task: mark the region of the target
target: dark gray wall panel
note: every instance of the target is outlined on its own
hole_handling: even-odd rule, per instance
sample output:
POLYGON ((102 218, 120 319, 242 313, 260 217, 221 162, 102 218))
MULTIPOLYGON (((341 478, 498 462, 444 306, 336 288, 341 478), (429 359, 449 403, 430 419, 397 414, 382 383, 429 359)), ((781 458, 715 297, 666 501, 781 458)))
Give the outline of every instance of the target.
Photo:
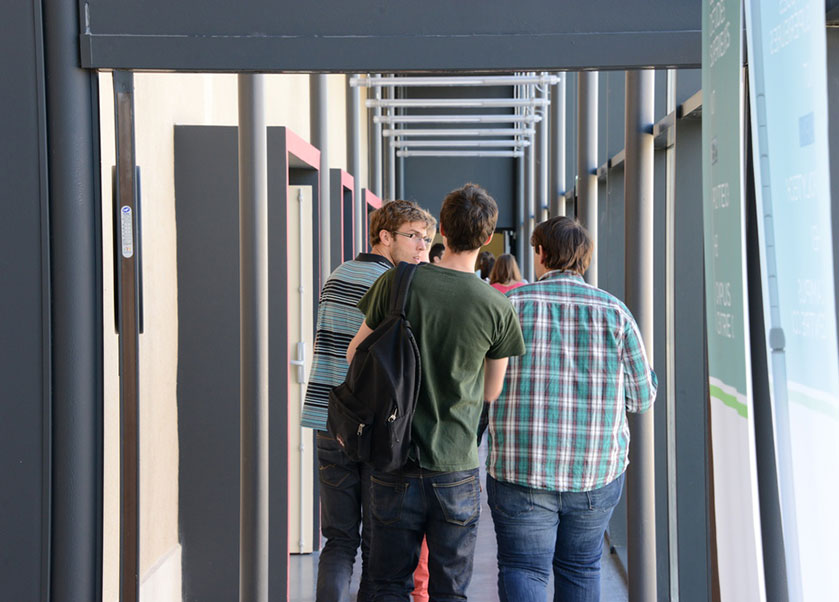
POLYGON ((98 601, 101 597, 102 569, 102 499, 103 305, 98 93, 97 74, 79 68, 77 53, 78 12, 73 4, 60 0, 43 0, 49 199, 50 291, 50 336, 48 346, 51 357, 51 503, 49 588, 51 602, 98 601))
POLYGON ((701 90, 701 69, 682 69, 677 72, 676 83, 676 105, 679 106, 694 95, 701 90))
POLYGON ((499 207, 499 216, 496 228, 513 228, 515 223, 516 174, 514 160, 505 158, 435 157, 410 157, 405 159, 405 198, 414 201, 429 211, 439 220, 440 210, 444 197, 452 190, 460 187, 467 182, 472 182, 485 188, 496 201, 499 207))
POLYGON ((81 33, 83 66, 215 70, 256 69, 266 71, 291 70, 327 70, 372 71, 449 69, 479 70, 498 69, 514 70, 595 67, 621 68, 628 66, 700 65, 701 4, 690 0, 632 0, 604 3, 582 3, 530 0, 514 3, 474 1, 417 3, 412 0, 365 0, 349 3, 338 0, 325 0, 316 4, 266 0, 248 0, 232 3, 221 0, 86 0, 83 4, 89 15, 89 28, 81 33))
MULTIPOLYGON (((606 159, 613 157, 625 147, 625 89, 626 73, 622 71, 615 71, 606 73, 606 85, 605 94, 608 105, 605 116, 606 122, 599 126, 606 129, 605 145, 606 159)), ((605 93, 601 89, 601 94, 605 93)))
POLYGON ((331 207, 330 211, 331 247, 332 264, 335 268, 342 262, 353 258, 353 238, 354 234, 353 219, 352 189, 344 188, 342 178, 342 169, 332 168, 330 172, 330 197, 331 207))
POLYGON ((603 165, 609 160, 608 147, 608 141, 611 133, 608 126, 609 122, 608 116, 609 112, 609 72, 600 72, 598 75, 598 112, 597 116, 598 120, 597 133, 597 154, 596 158, 597 168, 603 165))
MULTIPOLYGON (((577 122, 577 87, 578 77, 577 73, 567 73, 566 96, 566 191, 574 191, 576 186, 577 154, 577 137, 578 131, 577 122)), ((573 212, 569 212, 569 215, 573 216, 573 212)))
MULTIPOLYGON (((653 293, 654 313, 653 356, 650 360, 657 375, 659 383, 654 409, 655 465, 656 541, 657 560, 658 600, 664 602, 670 601, 668 517, 668 478, 667 469, 668 461, 667 438, 667 397, 670 385, 667 377, 666 356, 667 333, 666 288, 667 255, 666 246, 666 151, 655 151, 654 166, 654 220, 653 251, 654 289, 653 293)), ((655 79, 666 77, 664 73, 658 72, 655 79)))
POLYGON ((5 5, 0 43, 0 78, 4 86, 0 124, 3 142, 0 146, 0 179, 3 183, 4 197, 0 207, 0 342, 0 484, 0 588, 4 600, 41 600, 45 598, 48 521, 48 450, 45 430, 49 425, 49 386, 48 339, 45 324, 49 300, 44 295, 43 280, 47 277, 46 238, 46 174, 43 71, 40 2, 14 2, 5 5))
MULTIPOLYGON (((183 550, 183 592, 185 601, 232 600, 238 597, 239 436, 239 281, 237 132, 235 127, 179 126, 175 128, 175 176, 177 224, 179 341, 178 392, 180 455, 180 527, 183 550)), ((288 315, 287 216, 286 172, 292 184, 312 186, 317 199, 317 171, 286 167, 285 128, 268 128, 269 329, 270 463, 269 491, 270 601, 285 600, 288 586, 288 391, 288 321, 298 322, 288 315)), ((312 240, 314 270, 319 266, 316 202, 310 231, 303 234, 312 240)), ((318 290, 318 275, 315 270, 306 286, 318 290)))
POLYGON ((342 227, 343 223, 343 189, 341 185, 341 170, 334 168, 330 170, 330 212, 329 216, 330 222, 330 259, 332 268, 334 269, 343 262, 343 231, 342 227))
POLYGON ((624 118, 625 114, 625 71, 608 71, 599 74, 598 133, 598 167, 603 165, 624 148, 625 144, 624 118))
POLYGON ((355 231, 354 223, 355 217, 353 191, 349 189, 343 189, 342 193, 343 201, 343 213, 344 217, 343 222, 343 240, 344 244, 343 255, 345 261, 353 258, 355 231))
MULTIPOLYGON (((625 257, 624 170, 622 166, 607 170, 607 179, 599 181, 598 216, 598 286, 624 301, 625 287, 625 257)), ((626 571, 627 525, 626 486, 621 499, 613 514, 609 527, 610 544, 615 548, 626 571)), ((601 104, 606 100, 601 97, 601 104)))
POLYGON ((679 583, 681 600, 710 600, 710 510, 709 497, 708 402, 705 352, 703 243, 701 223, 702 218, 701 145, 701 120, 689 119, 677 122, 675 159, 676 167, 674 224, 675 254, 674 316, 675 342, 675 392, 677 439, 676 444, 679 566, 679 583))
MULTIPOLYGON (((288 326, 290 321, 297 323, 297 319, 288 315, 288 228, 297 226, 288 224, 288 185, 285 128, 268 128, 267 136, 268 156, 268 232, 269 288, 268 292, 269 332, 268 346, 269 358, 269 584, 268 599, 272 602, 285 602, 288 590, 289 452, 288 376, 289 360, 288 326)), ((311 235, 314 244, 318 239, 319 229, 316 224, 311 235)), ((313 223, 318 224, 314 217, 318 214, 313 211, 313 223)), ((318 261, 319 256, 315 253, 313 260, 318 261)))
POLYGON ((175 187, 176 193, 178 280, 178 421, 180 457, 179 483, 180 499, 180 536, 182 547, 184 601, 238 599, 239 415, 239 322, 238 175, 236 163, 237 135, 235 127, 220 128, 178 127, 175 131, 175 187))
POLYGON ((656 70, 655 81, 655 90, 654 95, 655 101, 654 118, 654 122, 660 121, 667 113, 667 69, 656 70))
POLYGON ((599 287, 606 290, 620 299, 624 301, 625 283, 625 226, 624 173, 623 164, 618 167, 609 169, 607 179, 600 182, 598 205, 599 210, 598 237, 598 250, 599 258, 598 271, 599 287))

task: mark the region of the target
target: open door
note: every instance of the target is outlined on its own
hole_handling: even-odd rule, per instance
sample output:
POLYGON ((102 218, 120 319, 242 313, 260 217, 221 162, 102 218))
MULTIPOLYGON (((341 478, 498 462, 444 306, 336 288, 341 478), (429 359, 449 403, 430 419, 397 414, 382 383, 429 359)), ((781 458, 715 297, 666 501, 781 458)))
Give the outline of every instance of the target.
POLYGON ((315 549, 314 534, 314 517, 311 509, 314 503, 314 446, 310 430, 300 426, 302 408, 314 342, 314 317, 311 310, 317 291, 313 290, 312 275, 314 268, 311 240, 313 236, 313 192, 311 187, 290 185, 288 189, 288 245, 287 262, 288 284, 287 288, 289 320, 288 345, 291 368, 288 372, 289 460, 289 507, 288 548, 290 553, 310 553, 315 549))

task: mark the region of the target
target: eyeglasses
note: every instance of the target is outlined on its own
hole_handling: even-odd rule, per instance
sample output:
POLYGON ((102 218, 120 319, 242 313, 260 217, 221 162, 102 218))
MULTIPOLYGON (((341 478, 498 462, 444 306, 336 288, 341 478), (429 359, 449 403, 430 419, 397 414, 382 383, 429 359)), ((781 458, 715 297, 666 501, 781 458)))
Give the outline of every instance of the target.
POLYGON ((390 232, 395 235, 403 236, 411 240, 422 240, 426 245, 430 245, 433 239, 427 237, 423 237, 421 234, 414 232, 405 233, 401 232, 394 231, 390 232))

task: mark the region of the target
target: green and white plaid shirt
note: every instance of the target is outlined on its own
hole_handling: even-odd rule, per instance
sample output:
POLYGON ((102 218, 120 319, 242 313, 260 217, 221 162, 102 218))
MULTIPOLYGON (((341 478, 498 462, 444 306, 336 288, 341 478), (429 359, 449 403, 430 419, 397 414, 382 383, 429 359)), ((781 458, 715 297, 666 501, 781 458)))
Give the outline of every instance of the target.
POLYGON ((488 471, 495 479, 527 487, 557 491, 588 491, 605 486, 623 473, 628 465, 629 429, 625 412, 642 412, 652 407, 657 387, 657 377, 650 367, 636 322, 624 304, 608 293, 588 284, 575 273, 555 271, 546 274, 536 283, 512 290, 507 294, 519 316, 527 352, 524 356, 511 358, 501 397, 490 406, 488 471))

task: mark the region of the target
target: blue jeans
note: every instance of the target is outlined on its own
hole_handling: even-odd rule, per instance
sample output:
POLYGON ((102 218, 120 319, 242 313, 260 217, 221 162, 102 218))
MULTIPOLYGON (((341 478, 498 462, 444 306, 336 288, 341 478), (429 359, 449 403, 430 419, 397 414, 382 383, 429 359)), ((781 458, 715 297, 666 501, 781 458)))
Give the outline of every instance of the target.
POLYGON ((350 461, 330 434, 323 431, 317 431, 317 439, 320 491, 321 529, 326 542, 319 556, 316 598, 317 602, 344 602, 348 600, 353 566, 360 543, 362 552, 362 573, 357 601, 366 602, 372 599, 372 585, 367 571, 370 545, 370 528, 368 516, 370 466, 350 461))
POLYGON ((500 602, 545 602, 551 567, 554 575, 554 600, 558 602, 596 602, 600 600, 600 565, 603 537, 612 513, 620 498, 624 479, 624 474, 602 488, 586 492, 556 492, 524 487, 496 480, 487 475, 488 502, 492 513, 497 538, 499 574, 498 585, 500 602))
POLYGON ((429 597, 432 602, 466 600, 466 591, 472 575, 474 551, 480 510, 480 486, 478 469, 454 472, 430 472, 417 468, 407 468, 397 473, 385 473, 373 472, 370 479, 370 507, 373 529, 370 562, 370 573, 376 589, 375 601, 408 601, 413 587, 413 573, 417 564, 424 534, 429 548, 429 597))

